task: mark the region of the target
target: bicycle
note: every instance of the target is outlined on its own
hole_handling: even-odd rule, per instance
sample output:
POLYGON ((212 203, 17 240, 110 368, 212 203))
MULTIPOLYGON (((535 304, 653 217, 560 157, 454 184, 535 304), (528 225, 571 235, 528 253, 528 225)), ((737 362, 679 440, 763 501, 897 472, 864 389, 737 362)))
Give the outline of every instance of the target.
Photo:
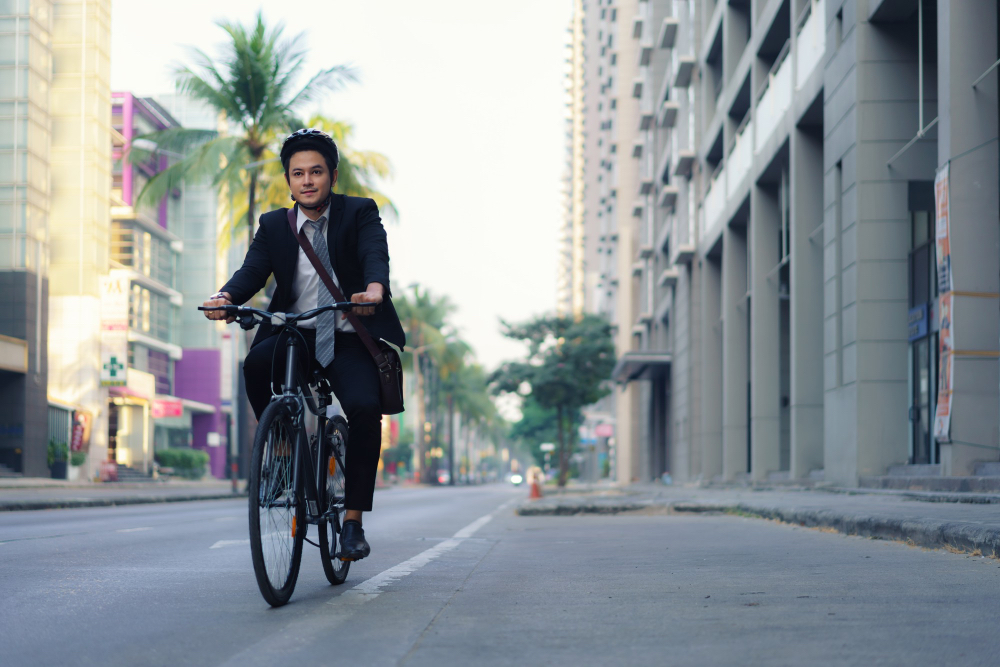
POLYGON ((274 326, 288 331, 285 375, 281 393, 275 393, 261 416, 255 435, 248 481, 250 541, 254 572, 262 596, 272 607, 282 606, 288 602, 296 584, 304 541, 319 547, 325 576, 332 585, 342 584, 346 579, 351 562, 339 559, 337 547, 345 512, 345 459, 348 433, 346 420, 341 416, 327 417, 327 408, 332 402, 332 388, 319 369, 314 369, 310 383, 303 382, 298 355, 300 346, 308 349, 297 325, 328 311, 343 311, 371 305, 337 302, 299 314, 270 312, 245 306, 198 307, 204 311, 222 311, 236 317, 243 330, 251 330, 261 321, 268 320, 274 326), (307 438, 306 409, 318 418, 317 431, 307 438), (317 525, 317 542, 307 539, 308 525, 317 525))

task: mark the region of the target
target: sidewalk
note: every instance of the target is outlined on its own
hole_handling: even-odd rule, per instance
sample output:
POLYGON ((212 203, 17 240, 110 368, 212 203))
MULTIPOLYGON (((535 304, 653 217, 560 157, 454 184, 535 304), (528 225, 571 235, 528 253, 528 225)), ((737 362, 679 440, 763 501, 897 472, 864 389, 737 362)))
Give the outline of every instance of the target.
POLYGON ((647 484, 618 488, 568 489, 561 495, 546 487, 547 496, 538 500, 523 502, 516 512, 522 516, 544 515, 613 514, 624 512, 687 513, 723 512, 776 520, 811 527, 833 529, 844 534, 899 541, 922 547, 947 549, 1000 558, 1000 494, 952 494, 901 492, 870 492, 858 489, 804 490, 754 490, 746 488, 709 488, 647 484))
POLYGON ((82 481, 71 482, 44 478, 0 478, 0 512, 9 511, 91 507, 238 498, 245 496, 245 481, 239 484, 240 494, 232 494, 230 480, 176 480, 134 483, 98 483, 82 481))

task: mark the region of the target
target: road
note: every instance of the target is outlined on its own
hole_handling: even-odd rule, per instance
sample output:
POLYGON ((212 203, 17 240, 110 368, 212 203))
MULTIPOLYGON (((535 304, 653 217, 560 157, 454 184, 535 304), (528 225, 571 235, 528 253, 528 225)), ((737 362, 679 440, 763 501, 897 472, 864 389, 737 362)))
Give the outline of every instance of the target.
POLYGON ((257 591, 248 552, 245 501, 227 500, 123 507, 2 513, 0 522, 0 661, 5 665, 305 665, 346 663, 361 665, 660 665, 863 665, 1000 664, 1000 565, 999 561, 850 537, 743 517, 636 514, 612 516, 517 517, 510 506, 527 492, 499 485, 468 488, 394 489, 376 494, 376 511, 365 519, 373 556, 352 565, 346 585, 328 586, 315 548, 308 546, 292 603, 270 610, 257 591))

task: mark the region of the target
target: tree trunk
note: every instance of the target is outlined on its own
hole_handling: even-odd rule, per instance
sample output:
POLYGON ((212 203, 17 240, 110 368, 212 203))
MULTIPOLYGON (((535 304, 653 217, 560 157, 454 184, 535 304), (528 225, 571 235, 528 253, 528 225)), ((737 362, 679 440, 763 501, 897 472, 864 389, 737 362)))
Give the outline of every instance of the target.
POLYGON ((425 412, 424 385, 423 376, 420 359, 415 347, 413 352, 414 360, 414 369, 416 385, 416 408, 417 422, 414 435, 415 440, 413 470, 415 482, 426 481, 422 479, 424 458, 423 457, 425 412))
POLYGON ((454 457, 455 442, 454 433, 454 400, 452 395, 448 395, 448 421, 449 457, 449 485, 455 486, 455 464, 454 457))
POLYGON ((253 241, 255 233, 255 202, 257 179, 258 178, 256 168, 252 168, 249 175, 248 204, 248 250, 253 241))
POLYGON ((557 407, 557 427, 558 439, 559 461, 559 469, 558 486, 561 488, 565 487, 568 473, 568 460, 565 443, 564 423, 563 414, 563 408, 561 405, 557 407))

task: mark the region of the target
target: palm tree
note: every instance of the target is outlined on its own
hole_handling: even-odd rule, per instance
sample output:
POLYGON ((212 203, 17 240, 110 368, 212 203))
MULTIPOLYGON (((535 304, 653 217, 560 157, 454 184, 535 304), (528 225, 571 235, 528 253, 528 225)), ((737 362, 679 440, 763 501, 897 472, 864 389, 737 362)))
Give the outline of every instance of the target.
POLYGON ((425 447, 421 436, 426 418, 426 397, 425 386, 431 370, 435 367, 435 361, 447 348, 450 331, 446 322, 456 308, 446 296, 438 297, 414 284, 412 296, 403 293, 393 296, 393 303, 406 334, 409 347, 402 356, 403 365, 414 368, 416 403, 414 445, 415 465, 414 470, 419 476, 423 467, 425 447))
POLYGON ((258 12, 254 25, 246 26, 227 21, 216 23, 230 36, 217 62, 197 48, 193 50, 194 66, 179 66, 176 71, 178 90, 216 110, 228 123, 231 133, 187 128, 172 128, 140 137, 156 145, 149 150, 132 149, 130 159, 135 162, 147 159, 159 150, 185 156, 152 178, 139 194, 136 204, 157 202, 183 181, 199 181, 211 176, 215 185, 226 185, 233 192, 246 190, 248 239, 252 242, 255 230, 254 219, 260 168, 273 148, 276 138, 301 125, 295 112, 322 95, 356 79, 354 69, 339 65, 320 70, 298 89, 294 86, 303 69, 306 54, 302 35, 283 40, 284 25, 280 23, 269 29, 265 24, 262 13, 258 12))

